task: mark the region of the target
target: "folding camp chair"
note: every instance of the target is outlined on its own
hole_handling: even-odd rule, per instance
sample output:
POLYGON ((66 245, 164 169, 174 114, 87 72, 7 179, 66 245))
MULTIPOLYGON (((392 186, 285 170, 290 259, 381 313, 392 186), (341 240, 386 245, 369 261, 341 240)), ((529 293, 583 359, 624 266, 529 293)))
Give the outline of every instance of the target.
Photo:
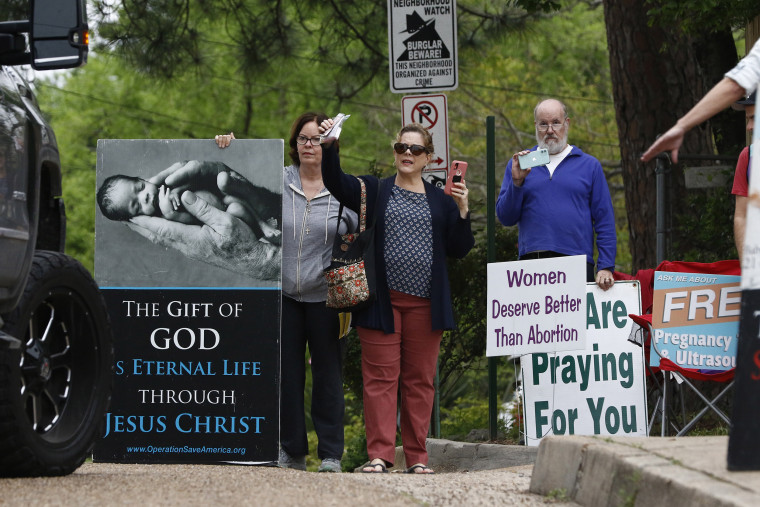
MULTIPOLYGON (((663 373, 662 403, 663 407, 667 407, 668 380, 668 371, 675 378, 677 382, 690 388, 706 406, 689 421, 675 435, 682 436, 688 433, 701 418, 711 410, 730 426, 730 419, 717 405, 720 399, 734 387, 734 379, 735 369, 728 370, 710 374, 691 369, 683 368, 662 356, 657 348, 656 340, 650 340, 650 347, 660 358, 660 364, 659 368, 663 373), (689 379, 728 383, 711 401, 689 379)), ((667 411, 663 409, 662 414, 661 428, 664 436, 665 428, 668 427, 667 420, 667 411)), ((651 337, 654 331, 650 322, 648 329, 651 337)))
POLYGON ((659 418, 662 437, 666 435, 669 429, 673 429, 678 437, 684 435, 694 428, 698 421, 711 411, 730 426, 730 419, 717 404, 733 387, 734 369, 713 373, 692 369, 683 368, 661 355, 655 341, 651 339, 653 335, 651 310, 654 279, 654 271, 663 271, 714 274, 740 275, 739 261, 732 260, 711 263, 665 261, 653 270, 643 270, 634 277, 620 274, 619 279, 637 278, 642 282, 642 308, 649 313, 644 315, 629 315, 641 328, 632 330, 629 340, 645 347, 645 352, 648 378, 653 382, 657 396, 648 425, 648 434, 650 434, 655 422, 659 418), (689 387, 705 405, 695 416, 688 420, 683 400, 683 391, 679 390, 681 404, 679 417, 673 405, 670 394, 681 385, 689 387), (701 392, 694 380, 726 383, 725 387, 715 396, 710 399, 701 392), (649 367, 649 356, 651 350, 661 358, 659 367, 649 367), (670 386, 669 377, 675 379, 676 383, 670 386), (662 371, 662 384, 657 378, 662 371), (644 284, 652 284, 648 288, 644 284))

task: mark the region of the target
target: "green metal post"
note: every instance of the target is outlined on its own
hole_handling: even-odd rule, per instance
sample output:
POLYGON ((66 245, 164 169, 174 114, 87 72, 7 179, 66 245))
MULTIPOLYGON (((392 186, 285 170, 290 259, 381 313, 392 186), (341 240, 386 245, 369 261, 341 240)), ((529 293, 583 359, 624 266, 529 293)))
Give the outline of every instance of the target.
MULTIPOLYGON (((488 116, 486 120, 487 140, 486 167, 487 171, 486 180, 487 202, 487 262, 495 262, 495 196, 495 116, 488 116)), ((498 401, 497 394, 497 357, 488 357, 489 421, 489 435, 491 440, 496 440, 497 436, 498 401)))

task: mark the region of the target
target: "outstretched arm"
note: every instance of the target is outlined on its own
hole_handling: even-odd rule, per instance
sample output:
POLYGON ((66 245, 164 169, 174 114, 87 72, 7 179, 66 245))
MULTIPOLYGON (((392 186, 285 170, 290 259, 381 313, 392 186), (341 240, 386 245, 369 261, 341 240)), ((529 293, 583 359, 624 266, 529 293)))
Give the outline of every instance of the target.
POLYGON ((713 116, 741 98, 745 93, 745 89, 733 80, 725 77, 716 85, 685 115, 669 130, 657 139, 642 156, 640 160, 647 162, 660 153, 666 151, 670 151, 673 162, 678 163, 678 152, 682 144, 685 133, 713 116))

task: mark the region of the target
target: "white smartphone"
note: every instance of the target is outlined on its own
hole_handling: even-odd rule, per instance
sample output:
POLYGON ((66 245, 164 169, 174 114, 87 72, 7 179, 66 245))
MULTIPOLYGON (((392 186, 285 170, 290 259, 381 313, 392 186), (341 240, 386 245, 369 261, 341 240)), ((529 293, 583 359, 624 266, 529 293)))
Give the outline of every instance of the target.
POLYGON ((537 149, 537 150, 518 157, 519 164, 521 169, 526 169, 531 168, 537 166, 544 165, 548 164, 550 160, 549 155, 547 149, 537 149))

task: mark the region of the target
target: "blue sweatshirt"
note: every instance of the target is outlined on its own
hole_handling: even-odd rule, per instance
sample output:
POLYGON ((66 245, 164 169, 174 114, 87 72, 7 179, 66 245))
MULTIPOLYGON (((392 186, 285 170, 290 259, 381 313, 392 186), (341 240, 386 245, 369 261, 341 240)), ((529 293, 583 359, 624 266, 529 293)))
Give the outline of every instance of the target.
POLYGON ((534 251, 549 250, 568 255, 586 255, 587 261, 593 265, 594 232, 599 254, 597 268, 614 270, 616 253, 616 234, 613 208, 608 186, 601 165, 597 159, 572 146, 572 152, 557 166, 552 177, 546 166, 534 167, 526 177, 521 187, 514 186, 512 179, 512 158, 508 162, 496 207, 497 217, 506 226, 519 225, 519 256, 534 251))

